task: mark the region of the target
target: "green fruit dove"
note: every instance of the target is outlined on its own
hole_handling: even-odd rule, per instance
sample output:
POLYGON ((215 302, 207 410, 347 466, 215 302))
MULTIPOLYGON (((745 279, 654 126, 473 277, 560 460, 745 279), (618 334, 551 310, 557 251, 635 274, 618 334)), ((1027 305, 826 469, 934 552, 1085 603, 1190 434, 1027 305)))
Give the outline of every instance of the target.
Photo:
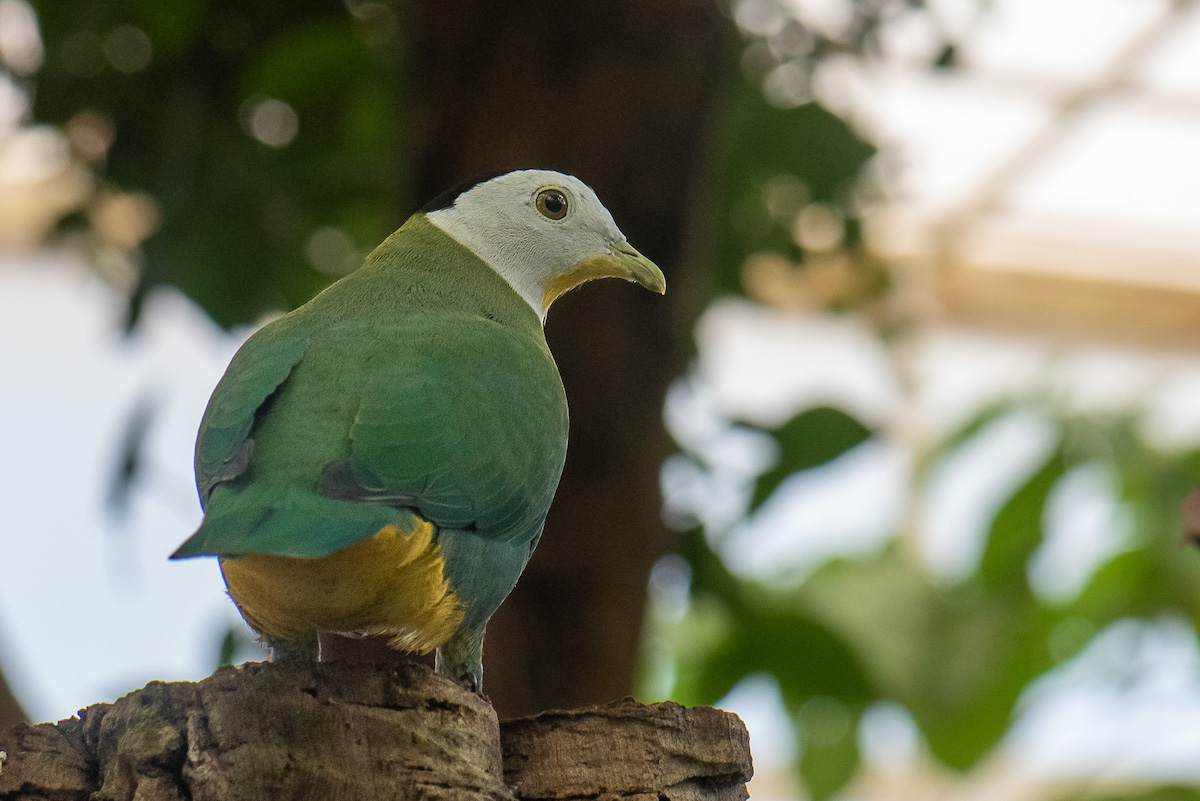
POLYGON ((660 269, 630 246, 590 187, 573 177, 552 171, 526 170, 503 174, 444 194, 412 217, 368 256, 363 266, 294 311, 262 327, 238 351, 209 401, 197 438, 194 467, 205 519, 172 558, 216 555, 230 594, 246 621, 280 657, 316 654, 319 631, 387 635, 395 648, 437 655, 438 670, 481 689, 484 626, 514 586, 536 546, 564 465, 569 423, 564 390, 542 330, 546 311, 555 299, 584 281, 605 277, 625 278, 661 294, 666 284, 660 269))

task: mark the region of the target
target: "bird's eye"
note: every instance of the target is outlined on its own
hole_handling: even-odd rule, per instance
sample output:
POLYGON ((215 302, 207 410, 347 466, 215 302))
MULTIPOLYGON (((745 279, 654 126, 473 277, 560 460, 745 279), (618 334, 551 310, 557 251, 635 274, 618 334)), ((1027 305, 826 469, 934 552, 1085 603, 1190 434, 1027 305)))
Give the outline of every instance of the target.
POLYGON ((538 211, 551 220, 561 220, 566 216, 568 209, 568 202, 567 197, 561 189, 547 188, 538 192, 535 202, 538 211))

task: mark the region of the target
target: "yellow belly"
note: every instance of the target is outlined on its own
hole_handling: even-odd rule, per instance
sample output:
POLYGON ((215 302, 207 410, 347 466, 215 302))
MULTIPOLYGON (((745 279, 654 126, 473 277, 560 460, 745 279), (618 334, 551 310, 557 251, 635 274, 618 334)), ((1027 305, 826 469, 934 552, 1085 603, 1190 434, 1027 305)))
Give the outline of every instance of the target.
POLYGON ((221 567, 229 592, 251 627, 270 638, 291 641, 312 640, 318 630, 390 635, 396 648, 428 653, 445 642, 462 622, 463 610, 444 577, 444 563, 430 523, 421 520, 410 533, 390 524, 367 539, 320 558, 299 558, 257 554, 221 558, 221 567))

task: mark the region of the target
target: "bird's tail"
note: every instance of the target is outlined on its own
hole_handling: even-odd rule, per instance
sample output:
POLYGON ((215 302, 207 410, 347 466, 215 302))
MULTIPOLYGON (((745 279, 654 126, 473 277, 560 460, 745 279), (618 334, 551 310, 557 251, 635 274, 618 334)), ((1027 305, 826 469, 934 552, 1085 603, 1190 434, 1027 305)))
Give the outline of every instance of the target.
POLYGON ((207 504, 206 516, 199 529, 172 554, 173 559, 204 555, 232 556, 237 554, 254 553, 309 558, 324 556, 373 535, 386 525, 393 524, 407 530, 412 526, 412 512, 380 504, 345 501, 326 498, 309 491, 252 485, 244 488, 218 487, 207 504))

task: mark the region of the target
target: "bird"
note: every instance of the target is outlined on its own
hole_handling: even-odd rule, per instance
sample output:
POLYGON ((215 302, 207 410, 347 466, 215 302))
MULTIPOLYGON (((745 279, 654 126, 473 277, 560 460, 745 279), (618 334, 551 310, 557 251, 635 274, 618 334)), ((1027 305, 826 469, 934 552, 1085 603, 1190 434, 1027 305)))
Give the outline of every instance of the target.
POLYGON ((519 170, 468 182, 435 197, 369 254, 361 266, 298 308, 260 328, 237 351, 213 392, 200 424, 195 449, 196 484, 204 514, 200 527, 170 557, 216 556, 229 594, 248 625, 277 659, 319 659, 319 632, 385 636, 394 649, 435 655, 435 670, 482 693, 484 636, 487 622, 515 585, 537 545, 564 466, 569 415, 563 385, 543 332, 547 311, 557 298, 586 281, 613 276, 665 294, 664 273, 630 244, 592 189, 577 177, 549 170, 519 170))

